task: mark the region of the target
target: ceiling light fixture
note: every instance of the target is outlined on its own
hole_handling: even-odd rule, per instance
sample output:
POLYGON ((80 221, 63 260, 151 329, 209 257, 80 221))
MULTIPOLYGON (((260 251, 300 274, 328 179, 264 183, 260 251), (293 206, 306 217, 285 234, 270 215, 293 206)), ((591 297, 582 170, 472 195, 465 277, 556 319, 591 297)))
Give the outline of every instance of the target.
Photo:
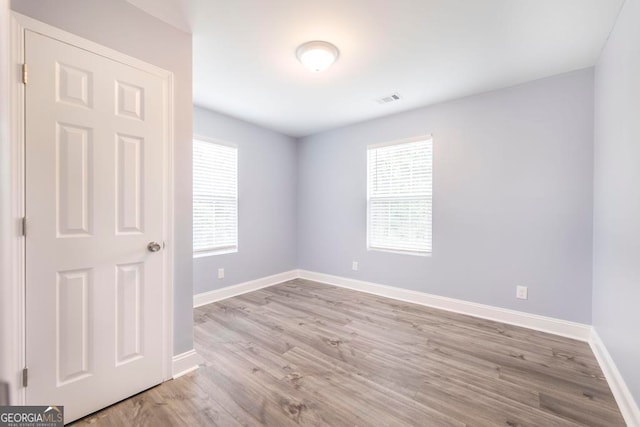
POLYGON ((337 59, 339 54, 337 47, 330 43, 323 41, 310 41, 299 46, 296 51, 296 55, 300 62, 312 71, 315 72, 320 72, 325 70, 331 66, 337 59))

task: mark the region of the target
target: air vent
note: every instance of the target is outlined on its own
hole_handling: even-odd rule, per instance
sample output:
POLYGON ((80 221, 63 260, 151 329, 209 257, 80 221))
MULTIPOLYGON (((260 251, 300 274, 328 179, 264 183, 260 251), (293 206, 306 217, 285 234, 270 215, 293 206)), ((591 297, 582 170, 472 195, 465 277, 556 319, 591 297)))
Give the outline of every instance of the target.
POLYGON ((386 104, 398 101, 402 98, 401 97, 398 93, 395 93, 390 95, 380 98, 376 100, 379 104, 386 104))

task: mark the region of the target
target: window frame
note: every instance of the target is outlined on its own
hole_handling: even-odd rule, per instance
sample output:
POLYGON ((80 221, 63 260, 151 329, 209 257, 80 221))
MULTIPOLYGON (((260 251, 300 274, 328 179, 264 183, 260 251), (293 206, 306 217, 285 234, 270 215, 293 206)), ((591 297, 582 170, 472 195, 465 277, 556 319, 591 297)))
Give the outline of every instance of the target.
POLYGON ((239 252, 239 231, 240 226, 239 221, 239 174, 240 152, 238 144, 194 133, 192 137, 192 171, 191 175, 193 181, 193 145, 196 140, 203 142, 232 148, 236 150, 236 171, 235 175, 236 185, 235 203, 236 207, 235 213, 236 231, 236 241, 234 246, 222 246, 196 250, 193 246, 194 235, 193 230, 193 209, 195 196, 192 189, 192 247, 193 259, 219 255, 230 254, 239 252))
MULTIPOLYGON (((433 245, 434 241, 433 234, 434 176, 434 152, 435 148, 434 143, 434 139, 432 134, 424 134, 418 136, 387 142, 367 145, 365 154, 366 158, 366 184, 367 188, 366 195, 366 248, 368 252, 372 251, 424 257, 431 257, 433 254, 433 245), (371 245, 371 219, 370 208, 371 192, 370 183, 371 165, 369 161, 369 154, 370 150, 391 146, 416 142, 420 141, 430 141, 431 147, 431 210, 430 235, 431 239, 429 252, 409 250, 403 250, 395 248, 388 248, 371 245)), ((414 197, 405 197, 409 199, 414 197)))

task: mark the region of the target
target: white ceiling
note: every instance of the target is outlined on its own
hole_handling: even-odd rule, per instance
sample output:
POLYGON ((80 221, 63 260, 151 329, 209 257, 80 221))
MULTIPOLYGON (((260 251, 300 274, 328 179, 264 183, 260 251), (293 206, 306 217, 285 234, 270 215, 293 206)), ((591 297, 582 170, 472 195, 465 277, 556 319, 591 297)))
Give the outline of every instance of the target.
POLYGON ((194 37, 194 104, 224 113, 297 137, 430 104, 496 89, 594 65, 624 0, 233 0, 128 0, 164 20, 184 29, 191 27, 194 37), (327 72, 312 74, 298 62, 295 56, 297 46, 309 40, 326 40, 340 48, 340 58, 327 72), (164 2, 190 6, 188 24, 164 2), (401 101, 383 106, 375 99, 395 92, 403 97, 401 101))

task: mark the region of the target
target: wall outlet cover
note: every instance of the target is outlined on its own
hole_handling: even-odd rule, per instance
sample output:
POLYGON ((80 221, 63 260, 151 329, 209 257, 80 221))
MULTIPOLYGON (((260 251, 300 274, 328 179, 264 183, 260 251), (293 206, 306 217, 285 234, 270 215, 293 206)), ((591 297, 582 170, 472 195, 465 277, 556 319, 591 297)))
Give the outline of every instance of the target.
POLYGON ((223 279, 225 275, 224 268, 219 268, 218 271, 218 279, 223 279))
POLYGON ((528 288, 525 286, 517 286, 516 293, 516 298, 525 300, 528 299, 528 288))

